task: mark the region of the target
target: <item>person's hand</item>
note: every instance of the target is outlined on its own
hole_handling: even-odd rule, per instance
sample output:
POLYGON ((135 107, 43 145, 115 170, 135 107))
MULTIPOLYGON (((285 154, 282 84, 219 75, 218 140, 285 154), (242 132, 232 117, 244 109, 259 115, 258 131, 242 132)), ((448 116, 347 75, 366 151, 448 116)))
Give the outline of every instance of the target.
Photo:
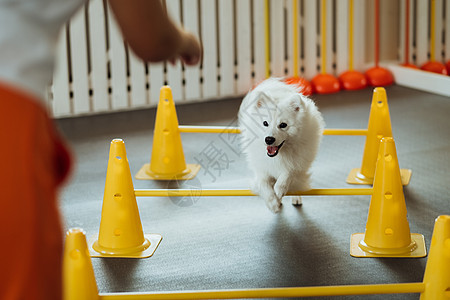
POLYGON ((172 21, 164 9, 160 0, 131 0, 127 1, 119 0, 109 0, 110 5, 123 34, 124 38, 135 54, 144 61, 153 63, 165 61, 169 61, 174 65, 179 58, 185 65, 194 65, 200 62, 202 54, 202 47, 197 37, 172 21))
POLYGON ((181 36, 181 42, 180 47, 178 53, 173 57, 169 61, 173 64, 175 64, 178 58, 185 64, 190 66, 198 64, 200 62, 202 54, 202 47, 198 39, 191 33, 186 31, 182 31, 181 36))
POLYGON ((192 34, 188 32, 187 32, 185 36, 185 42, 184 49, 180 52, 180 56, 183 62, 187 65, 194 65, 199 63, 202 55, 202 48, 200 43, 196 37, 192 34))

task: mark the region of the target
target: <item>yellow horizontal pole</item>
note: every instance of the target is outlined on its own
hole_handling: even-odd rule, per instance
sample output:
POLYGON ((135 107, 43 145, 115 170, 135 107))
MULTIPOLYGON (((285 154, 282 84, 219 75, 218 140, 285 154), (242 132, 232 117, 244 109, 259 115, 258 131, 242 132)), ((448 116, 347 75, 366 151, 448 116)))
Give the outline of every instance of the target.
POLYGON ((236 134, 241 133, 240 129, 238 127, 218 126, 194 126, 180 125, 179 127, 179 131, 185 133, 232 133, 236 134))
MULTIPOLYGON (((218 126, 195 126, 179 125, 179 131, 183 133, 225 133, 238 134, 242 132, 238 127, 218 126)), ((324 135, 367 135, 368 129, 325 129, 323 132, 324 135)))
POLYGON ((323 134, 324 135, 363 135, 367 135, 368 131, 367 129, 324 129, 323 134))
MULTIPOLYGON (((202 196, 206 197, 217 196, 258 196, 248 189, 156 189, 144 190, 138 189, 134 191, 136 197, 188 197, 186 196, 194 197, 198 197, 202 196)), ((373 188, 343 188, 341 189, 312 189, 308 191, 301 192, 299 191, 289 192, 286 194, 290 196, 311 195, 373 195, 373 188)))
POLYGON ((359 285, 335 286, 309 287, 274 288, 241 290, 210 290, 196 291, 174 292, 138 293, 105 293, 99 295, 100 300, 137 300, 160 299, 225 299, 248 298, 275 298, 298 297, 320 297, 331 296, 354 295, 387 294, 422 293, 425 289, 425 283, 402 283, 398 284, 359 285))

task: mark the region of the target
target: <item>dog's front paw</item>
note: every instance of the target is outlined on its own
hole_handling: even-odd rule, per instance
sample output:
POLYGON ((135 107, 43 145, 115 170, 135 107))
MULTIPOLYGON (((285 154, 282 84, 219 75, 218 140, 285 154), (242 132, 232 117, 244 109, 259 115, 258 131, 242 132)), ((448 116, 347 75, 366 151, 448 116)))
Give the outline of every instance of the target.
POLYGON ((280 212, 282 205, 281 199, 279 199, 275 197, 267 199, 266 200, 266 205, 269 209, 270 210, 274 213, 276 213, 280 212))
POLYGON ((250 185, 250 187, 251 191, 255 194, 260 194, 261 192, 260 193, 260 188, 261 184, 255 180, 253 180, 250 185))
POLYGON ((288 191, 289 187, 290 186, 286 183, 278 183, 281 181, 277 181, 274 187, 274 191, 277 198, 280 199, 284 196, 285 196, 288 191))
POLYGON ((297 206, 302 206, 302 200, 301 196, 295 196, 293 197, 292 198, 292 205, 297 206))

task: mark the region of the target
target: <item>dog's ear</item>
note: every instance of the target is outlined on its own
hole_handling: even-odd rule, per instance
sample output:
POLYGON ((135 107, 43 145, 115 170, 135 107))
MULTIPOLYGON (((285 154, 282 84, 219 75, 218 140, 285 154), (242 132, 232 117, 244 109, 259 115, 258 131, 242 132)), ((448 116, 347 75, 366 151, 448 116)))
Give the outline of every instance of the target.
POLYGON ((268 101, 270 101, 270 97, 263 91, 258 91, 255 96, 256 100, 256 106, 257 108, 261 108, 263 105, 267 104, 268 101))
POLYGON ((292 109, 297 112, 306 110, 305 109, 305 104, 300 94, 296 94, 291 97, 289 104, 292 109))

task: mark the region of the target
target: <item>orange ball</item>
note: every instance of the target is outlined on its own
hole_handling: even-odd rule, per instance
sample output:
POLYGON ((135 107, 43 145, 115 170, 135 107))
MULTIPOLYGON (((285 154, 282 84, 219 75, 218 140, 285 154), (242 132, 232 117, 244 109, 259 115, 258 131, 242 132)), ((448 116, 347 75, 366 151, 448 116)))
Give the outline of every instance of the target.
POLYGON ((340 89, 340 84, 338 79, 332 75, 325 73, 321 73, 323 74, 316 75, 312 80, 312 84, 315 92, 319 93, 320 94, 329 94, 338 92, 340 89))
POLYGON ((305 79, 301 77, 294 77, 287 78, 283 81, 286 83, 290 85, 294 85, 301 88, 301 93, 307 96, 311 95, 313 91, 313 89, 311 83, 305 79))
POLYGON ((426 63, 421 67, 422 70, 440 74, 444 75, 448 75, 448 73, 445 65, 439 62, 435 61, 430 61, 426 63))
POLYGON ((357 71, 351 70, 350 70, 343 73, 339 76, 339 80, 342 86, 345 90, 357 90, 365 88, 367 85, 367 80, 366 76, 362 73, 357 71))
POLYGON ((388 70, 384 68, 378 67, 373 67, 366 71, 365 74, 367 77, 369 85, 376 87, 381 87, 390 85, 394 83, 394 78, 391 72, 388 70))

